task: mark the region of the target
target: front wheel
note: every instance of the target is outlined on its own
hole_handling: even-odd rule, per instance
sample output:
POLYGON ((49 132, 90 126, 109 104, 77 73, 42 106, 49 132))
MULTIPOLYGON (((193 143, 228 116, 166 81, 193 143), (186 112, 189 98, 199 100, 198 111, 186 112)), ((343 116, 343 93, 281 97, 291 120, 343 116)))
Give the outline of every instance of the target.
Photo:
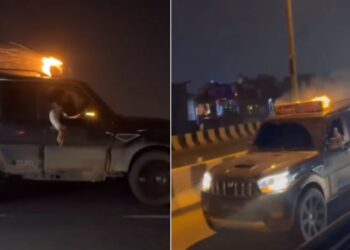
POLYGON ((153 205, 165 205, 170 203, 170 157, 168 153, 162 152, 150 152, 142 155, 136 159, 132 166, 128 176, 129 184, 133 193, 137 199, 146 204, 153 205))
POLYGON ((307 241, 322 231, 327 225, 327 205, 323 196, 321 192, 314 188, 310 188, 305 192, 301 198, 297 207, 296 216, 295 227, 294 229, 297 237, 301 240, 307 241))

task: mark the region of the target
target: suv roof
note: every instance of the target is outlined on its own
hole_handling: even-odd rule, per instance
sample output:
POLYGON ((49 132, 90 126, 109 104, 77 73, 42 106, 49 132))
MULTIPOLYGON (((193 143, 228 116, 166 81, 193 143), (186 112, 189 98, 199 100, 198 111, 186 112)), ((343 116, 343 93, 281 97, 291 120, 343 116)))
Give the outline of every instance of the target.
POLYGON ((283 115, 277 115, 271 116, 266 120, 280 120, 295 119, 312 118, 321 118, 326 116, 325 112, 317 112, 313 113, 307 113, 297 114, 293 114, 287 115, 289 114, 283 115))
POLYGON ((81 82, 75 79, 69 78, 48 76, 39 71, 26 70, 18 69, 4 69, 0 68, 0 81, 4 81, 19 80, 24 81, 22 80, 37 81, 48 81, 52 80, 57 81, 64 80, 69 81, 74 83, 75 81, 76 83, 81 82))
POLYGON ((26 79, 30 78, 35 79, 63 79, 66 77, 58 76, 51 76, 46 74, 41 71, 28 69, 14 68, 1 68, 0 66, 0 78, 13 79, 26 79))
POLYGON ((335 114, 342 111, 350 109, 350 98, 348 99, 340 100, 333 103, 332 104, 331 106, 324 110, 320 112, 297 113, 290 114, 276 115, 269 117, 268 120, 276 120, 293 119, 314 118, 323 118, 333 114, 335 114))

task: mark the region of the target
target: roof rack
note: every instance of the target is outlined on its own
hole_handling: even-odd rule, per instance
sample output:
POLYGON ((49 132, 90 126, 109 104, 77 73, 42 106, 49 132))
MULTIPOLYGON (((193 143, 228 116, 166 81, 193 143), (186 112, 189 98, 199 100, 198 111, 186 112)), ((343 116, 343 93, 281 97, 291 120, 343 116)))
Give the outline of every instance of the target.
POLYGON ((333 111, 335 111, 342 108, 346 108, 350 107, 350 98, 346 98, 346 99, 339 100, 334 102, 334 103, 331 104, 330 109, 333 111))
POLYGON ((15 72, 33 73, 42 77, 49 77, 48 75, 40 71, 27 69, 23 69, 9 68, 0 68, 0 71, 15 72))

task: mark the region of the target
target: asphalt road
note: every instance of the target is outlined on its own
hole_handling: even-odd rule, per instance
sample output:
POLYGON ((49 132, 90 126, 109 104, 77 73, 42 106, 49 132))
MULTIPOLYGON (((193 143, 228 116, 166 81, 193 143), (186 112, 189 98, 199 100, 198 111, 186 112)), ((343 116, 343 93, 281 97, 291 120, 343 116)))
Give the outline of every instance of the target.
MULTIPOLYGON (((295 249, 299 244, 290 239, 287 234, 274 234, 247 232, 233 232, 222 234, 217 234, 210 230, 206 224, 200 208, 196 208, 179 214, 173 217, 172 224, 172 240, 173 250, 182 250, 186 249, 193 250, 211 250, 215 249, 226 250, 232 249, 241 250, 288 250, 295 249)), ((350 210, 350 192, 349 192, 340 196, 328 204, 329 222, 331 223, 342 215, 350 210)), ((216 156, 223 156, 227 153, 226 148, 221 144, 215 148, 215 145, 211 145, 216 156)), ((212 158, 212 155, 207 156, 204 150, 202 156, 212 158)), ((184 152, 181 153, 186 156, 191 154, 184 152)), ((181 159, 177 159, 178 163, 181 159)))
POLYGON ((170 235, 169 207, 150 207, 141 204, 133 198, 125 180, 115 182, 91 184, 17 182, 0 184, 0 249, 5 250, 56 250, 74 250, 86 250, 145 249, 169 249, 170 241, 170 235))
MULTIPOLYGON (((273 234, 254 232, 236 232, 238 231, 217 234, 210 230, 206 224, 200 207, 179 215, 174 217, 173 218, 172 226, 173 238, 173 250, 182 250, 186 249, 191 250, 212 250, 216 249, 225 250, 266 250, 291 250, 298 247, 299 243, 290 239, 287 234, 273 234)), ((329 217, 330 224, 331 223, 346 212, 350 210, 350 199, 348 199, 350 192, 349 192, 331 202, 328 207, 329 217)))

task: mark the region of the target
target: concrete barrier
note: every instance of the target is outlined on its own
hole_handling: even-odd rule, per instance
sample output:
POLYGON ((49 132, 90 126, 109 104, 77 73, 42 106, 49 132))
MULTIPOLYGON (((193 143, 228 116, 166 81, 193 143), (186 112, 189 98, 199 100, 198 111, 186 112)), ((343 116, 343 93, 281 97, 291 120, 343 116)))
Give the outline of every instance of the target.
POLYGON ((192 164, 176 168, 172 170, 172 209, 173 213, 175 213, 192 206, 199 204, 200 200, 200 188, 202 177, 205 171, 211 168, 224 160, 228 158, 237 157, 244 155, 248 151, 243 151, 241 152, 235 153, 196 164, 192 164))
POLYGON ((227 127, 222 127, 215 129, 203 130, 190 133, 186 133, 185 135, 178 135, 172 136, 172 147, 173 151, 177 151, 195 147, 224 141, 235 140, 248 137, 256 134, 258 129, 260 126, 260 122, 252 122, 254 123, 249 123, 234 125, 227 127))

